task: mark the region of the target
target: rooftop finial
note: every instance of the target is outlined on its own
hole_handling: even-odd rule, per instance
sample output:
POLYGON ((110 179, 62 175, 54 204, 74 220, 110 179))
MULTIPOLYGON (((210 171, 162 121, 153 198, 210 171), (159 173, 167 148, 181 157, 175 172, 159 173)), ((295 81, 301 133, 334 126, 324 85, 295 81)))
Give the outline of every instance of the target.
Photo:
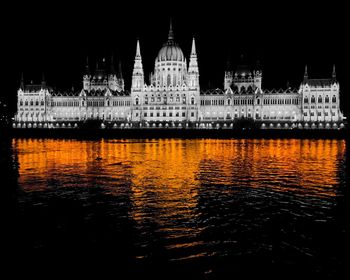
POLYGON ((174 35, 172 25, 172 20, 170 17, 170 24, 168 36, 168 41, 173 41, 174 39, 174 35))
POLYGON ((20 87, 23 91, 24 89, 24 75, 22 71, 21 76, 20 87))
POLYGON ((42 72, 42 82, 41 82, 43 89, 46 85, 46 82, 44 72, 42 72))
POLYGON ((336 79, 336 68, 334 63, 333 65, 332 78, 335 79, 336 79))
POLYGON ((307 64, 305 65, 304 78, 304 79, 308 79, 308 75, 307 64))

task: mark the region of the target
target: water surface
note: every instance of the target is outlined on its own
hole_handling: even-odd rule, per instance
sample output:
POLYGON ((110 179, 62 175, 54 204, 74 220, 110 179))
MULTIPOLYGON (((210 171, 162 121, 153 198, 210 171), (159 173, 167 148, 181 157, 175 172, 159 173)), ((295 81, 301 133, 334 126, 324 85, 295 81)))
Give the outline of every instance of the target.
POLYGON ((347 179, 346 140, 275 140, 233 139, 225 140, 205 139, 93 140, 15 139, 12 141, 13 157, 18 166, 15 220, 17 234, 14 249, 23 258, 34 259, 47 264, 47 257, 55 260, 48 265, 54 269, 70 267, 80 271, 88 272, 98 268, 99 272, 113 271, 118 275, 123 272, 139 276, 180 276, 184 275, 206 279, 224 278, 228 275, 237 277, 269 275, 274 276, 338 276, 345 266, 349 225, 347 179))

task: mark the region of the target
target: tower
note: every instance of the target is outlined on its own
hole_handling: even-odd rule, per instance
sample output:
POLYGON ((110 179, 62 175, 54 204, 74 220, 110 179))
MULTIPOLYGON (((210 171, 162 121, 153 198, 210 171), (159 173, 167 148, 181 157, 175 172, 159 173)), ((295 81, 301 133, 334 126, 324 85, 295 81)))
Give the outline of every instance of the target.
POLYGON ((141 91, 144 85, 144 75, 142 63, 142 59, 141 57, 139 40, 137 40, 136 54, 135 56, 133 72, 132 77, 132 91, 141 91))
POLYGON ((112 54, 110 64, 110 69, 108 79, 108 86, 112 91, 116 91, 117 89, 117 78, 115 69, 114 64, 114 57, 112 54))
POLYGON ((262 80, 262 70, 259 59, 256 63, 256 64, 254 72, 254 82, 255 88, 259 88, 257 89, 261 90, 262 80))
POLYGON ((91 77, 89 64, 89 60, 88 56, 87 56, 85 68, 85 72, 83 78, 83 89, 85 90, 89 90, 90 88, 90 81, 91 77))
POLYGON ((225 91, 230 88, 231 84, 232 86, 233 78, 233 73, 231 69, 230 60, 230 58, 228 58, 226 65, 226 69, 224 79, 224 89, 225 91))
POLYGON ((122 66, 121 61, 119 61, 118 70, 118 75, 117 80, 118 78, 118 83, 120 90, 120 91, 124 91, 124 81, 122 71, 122 66))
POLYGON ((190 89, 199 89, 199 73, 197 57, 195 44, 195 40, 193 37, 191 52, 189 65, 188 72, 188 85, 190 89))

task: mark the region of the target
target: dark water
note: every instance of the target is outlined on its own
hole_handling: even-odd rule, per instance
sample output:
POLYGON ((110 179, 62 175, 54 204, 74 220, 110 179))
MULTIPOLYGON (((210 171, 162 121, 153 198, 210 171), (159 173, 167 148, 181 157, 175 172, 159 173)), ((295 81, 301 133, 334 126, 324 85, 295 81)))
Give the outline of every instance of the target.
POLYGON ((3 177, 2 196, 5 216, 2 243, 7 260, 4 264, 15 273, 21 272, 37 274, 49 270, 49 277, 57 274, 82 276, 96 274, 101 278, 112 273, 114 279, 124 279, 128 276, 173 278, 224 279, 270 276, 280 278, 305 276, 339 278, 342 272, 346 272, 349 247, 349 206, 347 145, 346 140, 191 140, 169 139, 139 140, 93 140, 14 139, 1 147, 3 177))

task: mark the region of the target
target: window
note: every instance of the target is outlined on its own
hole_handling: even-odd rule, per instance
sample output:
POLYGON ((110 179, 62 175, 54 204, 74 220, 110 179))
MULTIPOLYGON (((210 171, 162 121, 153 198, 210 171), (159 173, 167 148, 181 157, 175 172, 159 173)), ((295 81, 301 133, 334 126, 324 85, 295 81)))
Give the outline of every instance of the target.
POLYGON ((185 112, 182 112, 182 117, 185 117, 185 112))
POLYGON ((321 112, 318 112, 318 116, 321 116, 321 112))
POLYGON ((332 103, 336 103, 336 98, 333 94, 332 101, 332 103))
POLYGON ((311 98, 311 103, 315 103, 315 97, 313 95, 311 98))
POLYGON ((194 112, 191 112, 191 117, 194 117, 194 112))
POLYGON ((325 103, 329 103, 329 97, 327 95, 325 98, 325 103))
POLYGON ((139 105, 139 98, 137 96, 135 99, 135 104, 138 105, 139 105))
POLYGON ((194 105, 195 103, 194 97, 191 97, 191 105, 194 105))
POLYGON ((147 112, 144 112, 144 117, 147 117, 147 112))
POLYGON ((23 105, 23 101, 21 99, 20 104, 21 107, 23 105))
POLYGON ((320 95, 318 98, 318 103, 322 103, 322 97, 320 95))
POLYGON ((172 117, 172 112, 169 112, 169 117, 172 117))

